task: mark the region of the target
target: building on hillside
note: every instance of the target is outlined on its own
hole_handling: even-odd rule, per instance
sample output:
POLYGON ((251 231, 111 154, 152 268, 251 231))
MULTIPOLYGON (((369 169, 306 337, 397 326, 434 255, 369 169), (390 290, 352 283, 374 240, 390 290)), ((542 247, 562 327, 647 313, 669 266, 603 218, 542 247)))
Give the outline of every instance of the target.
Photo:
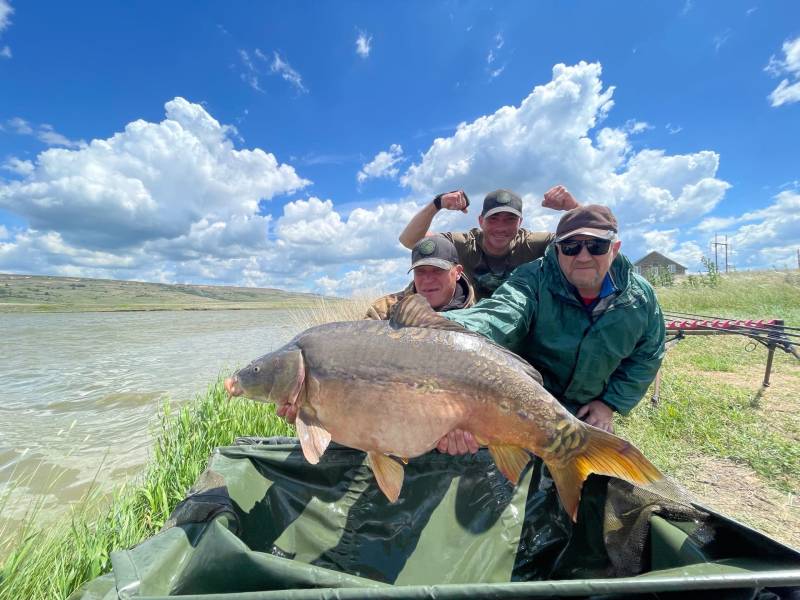
POLYGON ((687 268, 672 260, 656 251, 652 251, 645 256, 634 263, 635 272, 644 275, 651 271, 667 271, 673 274, 684 275, 687 268))

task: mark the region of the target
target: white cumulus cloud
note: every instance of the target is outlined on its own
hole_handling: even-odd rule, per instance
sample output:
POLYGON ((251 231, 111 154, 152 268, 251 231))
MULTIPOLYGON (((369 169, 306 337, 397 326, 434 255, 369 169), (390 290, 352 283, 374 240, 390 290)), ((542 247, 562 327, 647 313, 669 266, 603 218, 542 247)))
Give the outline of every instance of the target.
MULTIPOLYGON (((737 267, 785 265, 800 242, 799 193, 788 189, 775 196, 769 208, 735 217, 714 215, 731 185, 717 177, 721 157, 712 149, 700 147, 680 155, 631 143, 630 137, 650 127, 635 115, 619 115, 618 126, 607 125, 613 110, 614 88, 603 84, 600 64, 555 65, 552 80, 535 86, 521 101, 459 125, 453 134, 437 139, 406 169, 402 146, 395 143, 361 168, 362 182, 372 177, 396 177, 409 193, 402 201, 372 201, 357 208, 352 198, 329 198, 322 194, 294 196, 311 182, 261 148, 236 150, 234 128, 220 124, 201 106, 179 98, 167 103, 162 122, 133 121, 109 138, 93 140, 81 148, 50 148, 29 161, 7 159, 3 166, 20 178, 0 183, 0 207, 25 219, 30 227, 8 231, 0 242, 0 270, 152 280, 227 283, 349 295, 362 289, 396 291, 408 282, 409 253, 396 239, 408 220, 437 193, 463 187, 474 201, 468 214, 443 210, 433 222, 435 231, 458 231, 474 226, 483 194, 499 187, 514 189, 524 197, 525 227, 552 231, 560 214, 540 207, 542 193, 557 182, 566 185, 580 201, 609 204, 619 219, 624 252, 634 260, 655 249, 695 271, 713 233, 728 234, 737 267), (259 203, 293 193, 275 217, 266 216, 259 203)), ((6 130, 31 129, 30 136, 40 128, 24 121, 4 122, 6 130)))
POLYGON ((12 157, 3 162, 2 169, 13 172, 19 175, 30 175, 34 170, 34 166, 32 162, 27 160, 21 160, 15 157, 12 157))
POLYGON ((385 178, 394 178, 398 176, 399 172, 397 165, 404 160, 402 147, 398 144, 392 144, 388 151, 380 151, 369 163, 365 164, 357 174, 357 180, 360 184, 370 178, 384 177, 385 178))
POLYGON ((664 151, 648 149, 633 153, 627 137, 648 127, 635 119, 622 128, 597 128, 606 118, 613 105, 613 87, 603 88, 600 65, 581 62, 576 66, 555 65, 551 82, 538 86, 517 106, 505 106, 470 123, 461 123, 452 137, 436 139, 418 163, 411 165, 401 178, 402 183, 421 196, 430 197, 439 192, 462 188, 476 198, 495 188, 504 187, 537 197, 556 183, 565 184, 580 200, 610 204, 630 227, 681 224, 712 211, 730 185, 716 178, 720 158, 715 152, 707 150, 685 155, 667 155, 664 151))
MULTIPOLYGON (((581 62, 575 66, 555 65, 552 81, 538 86, 517 106, 504 106, 493 113, 460 125, 452 136, 435 140, 419 161, 408 168, 399 179, 417 195, 427 199, 440 192, 462 188, 474 199, 480 199, 487 192, 502 186, 519 192, 525 201, 525 222, 553 226, 556 218, 553 212, 539 208, 543 192, 558 183, 566 185, 580 201, 611 205, 622 224, 625 247, 637 259, 647 246, 643 233, 658 229, 668 230, 691 223, 712 211, 723 198, 730 185, 716 177, 720 156, 712 150, 700 150, 690 154, 670 155, 662 150, 646 148, 635 153, 628 138, 651 127, 645 122, 630 118, 621 128, 601 127, 612 109, 614 88, 602 86, 600 64, 581 62)), ((474 217, 456 218, 457 224, 474 226, 474 217)), ((444 230, 437 216, 436 230, 444 230)))
POLYGON ((800 192, 787 190, 775 195, 772 204, 762 209, 743 214, 740 219, 743 224, 728 237, 733 257, 737 268, 768 267, 777 267, 782 268, 795 267, 797 263, 797 249, 800 245, 800 192))
POLYGON ((773 55, 764 70, 776 77, 787 75, 769 95, 771 106, 775 107, 800 101, 800 36, 792 40, 785 41, 782 46, 783 58, 773 55))
POLYGON ((10 4, 7 0, 0 0, 0 34, 11 24, 10 16, 13 12, 13 9, 10 4))
MULTIPOLYGON (((11 25, 10 15, 14 12, 9 1, 7 0, 0 0, 0 36, 2 36, 3 31, 11 25)), ((8 59, 12 58, 12 52, 9 46, 5 44, 0 51, 0 57, 8 59)))
POLYGON ((277 221, 275 229, 278 238, 277 247, 284 252, 291 250, 291 256, 297 260, 306 260, 317 263, 340 264, 356 260, 388 258, 402 253, 398 240, 398 225, 406 222, 414 215, 415 205, 408 203, 382 204, 370 209, 355 208, 346 219, 335 209, 332 199, 322 200, 313 196, 306 200, 298 200, 284 205, 284 213, 277 221))
POLYGON ((78 150, 50 149, 40 154, 24 179, 0 186, 0 206, 27 219, 33 230, 57 232, 66 243, 94 250, 110 250, 133 247, 157 240, 176 240, 192 234, 205 223, 227 221, 234 217, 253 216, 257 211, 259 201, 302 188, 310 182, 299 177, 291 166, 279 164, 275 157, 260 149, 236 151, 229 137, 229 128, 221 125, 200 105, 177 98, 165 104, 166 117, 160 124, 140 120, 129 123, 124 130, 107 139, 96 139, 78 150))

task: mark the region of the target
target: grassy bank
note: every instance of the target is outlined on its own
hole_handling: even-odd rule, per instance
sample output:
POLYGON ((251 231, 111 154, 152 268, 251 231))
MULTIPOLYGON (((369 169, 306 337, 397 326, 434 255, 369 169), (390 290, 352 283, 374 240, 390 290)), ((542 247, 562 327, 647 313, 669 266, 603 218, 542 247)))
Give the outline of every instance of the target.
MULTIPOLYGON (((648 402, 653 388, 628 418, 618 420, 618 432, 641 448, 645 454, 707 504, 761 530, 787 544, 800 548, 800 417, 797 410, 797 399, 800 395, 800 361, 778 349, 775 354, 770 388, 761 388, 768 350, 742 336, 686 338, 667 352, 662 371, 661 400, 656 406, 648 402)), ((800 275, 797 271, 739 272, 719 277, 712 286, 707 279, 689 286, 686 279, 676 281, 674 286, 656 288, 664 311, 742 318, 782 318, 788 326, 800 327, 800 275)))
MULTIPOLYGON (((787 325, 800 326, 800 270, 790 271, 759 271, 731 273, 727 275, 720 275, 715 285, 711 286, 699 283, 695 286, 688 285, 688 278, 677 279, 674 286, 657 288, 659 300, 663 310, 717 316, 745 318, 783 318, 787 325)), ((695 276, 694 280, 708 283, 708 275, 699 277, 695 276)))
POLYGON ((195 310, 300 308, 314 306, 321 297, 311 294, 293 293, 275 289, 200 285, 179 285, 99 279, 0 274, 0 312, 67 312, 114 311, 195 310))
MULTIPOLYGON (((800 548, 800 419, 797 414, 797 398, 800 394, 800 363, 788 354, 776 353, 772 388, 759 390, 767 352, 760 346, 751 349, 745 337, 692 338, 669 350, 662 371, 661 400, 652 406, 649 393, 629 417, 617 420, 618 432, 638 445, 653 462, 693 491, 704 503, 762 530, 780 541, 800 548)), ((150 459, 141 478, 120 489, 111 501, 94 498, 82 504, 64 524, 45 528, 33 525, 0 547, 0 556, 10 552, 1 569, 0 598, 63 598, 81 583, 109 570, 109 551, 129 547, 156 532, 204 467, 211 449, 228 444, 239 435, 286 435, 290 429, 275 417, 271 407, 247 402, 227 402, 218 381, 205 395, 177 410, 164 406, 150 459)), ((786 318, 788 325, 800 326, 800 276, 783 273, 746 274, 722 277, 715 286, 658 288, 659 297, 667 310, 726 316, 786 318)), ((298 312, 294 323, 299 328, 338 319, 356 319, 364 313, 365 302, 346 304, 326 303, 311 310, 298 312)))
MULTIPOLYGON (((202 396, 178 408, 164 404, 150 459, 141 477, 121 487, 111 499, 91 496, 84 501, 69 515, 55 524, 41 525, 48 520, 47 515, 31 515, 26 526, 0 544, 0 556, 6 557, 0 569, 0 600, 64 598, 84 582, 110 570, 109 552, 116 549, 129 547, 156 533, 206 465, 210 452, 218 446, 231 444, 236 437, 251 435, 258 436, 293 435, 293 429, 275 415, 273 406, 246 401, 228 402, 219 380, 202 396)), ((0 511, 4 503, 0 497, 0 511)))

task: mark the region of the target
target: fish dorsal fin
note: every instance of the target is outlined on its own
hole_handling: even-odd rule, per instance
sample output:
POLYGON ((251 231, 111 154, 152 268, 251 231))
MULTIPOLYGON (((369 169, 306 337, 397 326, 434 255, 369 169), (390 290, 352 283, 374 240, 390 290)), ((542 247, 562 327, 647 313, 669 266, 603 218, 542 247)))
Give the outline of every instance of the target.
POLYGON ((302 407, 298 413, 295 424, 303 453, 308 462, 312 464, 318 464, 320 458, 327 448, 331 440, 331 435, 324 427, 313 412, 309 411, 306 407, 302 407))
POLYGON ((443 317, 433 310, 425 297, 420 294, 411 294, 403 299, 392 308, 389 321, 391 326, 396 328, 407 327, 413 327, 439 329, 467 333, 472 333, 459 324, 443 317))
POLYGON ((391 503, 396 502, 400 494, 404 478, 404 469, 403 465, 393 458, 375 451, 370 451, 368 454, 371 467, 379 487, 384 494, 391 503))

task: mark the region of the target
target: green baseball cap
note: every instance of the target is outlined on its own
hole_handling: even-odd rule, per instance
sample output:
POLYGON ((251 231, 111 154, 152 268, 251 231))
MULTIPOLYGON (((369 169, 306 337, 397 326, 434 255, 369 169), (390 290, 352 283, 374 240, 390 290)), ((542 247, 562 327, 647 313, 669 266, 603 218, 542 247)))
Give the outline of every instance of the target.
POLYGON ((425 237, 416 243, 412 251, 412 264, 409 273, 416 267, 430 265, 444 270, 448 270, 460 263, 455 246, 448 238, 440 234, 437 234, 425 237))

